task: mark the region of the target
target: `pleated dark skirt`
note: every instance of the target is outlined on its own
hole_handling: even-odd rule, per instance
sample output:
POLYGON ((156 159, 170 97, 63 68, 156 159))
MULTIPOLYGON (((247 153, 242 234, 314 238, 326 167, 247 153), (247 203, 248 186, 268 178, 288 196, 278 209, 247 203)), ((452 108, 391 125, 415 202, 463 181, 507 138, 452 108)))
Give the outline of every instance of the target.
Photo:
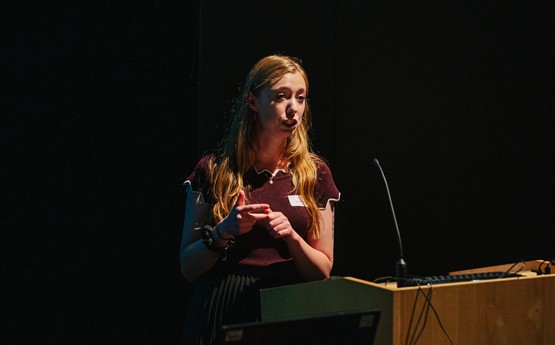
POLYGON ((260 321, 261 317, 260 302, 260 289, 303 282, 291 261, 286 263, 267 267, 259 267, 235 265, 219 264, 196 281, 189 306, 181 342, 182 345, 211 345, 215 344, 217 333, 222 325, 260 321))

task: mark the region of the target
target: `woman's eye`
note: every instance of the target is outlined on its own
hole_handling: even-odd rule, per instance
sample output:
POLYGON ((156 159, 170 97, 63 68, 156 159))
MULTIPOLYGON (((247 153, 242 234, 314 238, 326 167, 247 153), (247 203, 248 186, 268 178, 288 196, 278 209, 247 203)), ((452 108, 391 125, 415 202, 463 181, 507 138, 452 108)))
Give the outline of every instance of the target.
POLYGON ((306 97, 304 96, 298 96, 297 98, 299 102, 303 103, 306 99, 306 97))

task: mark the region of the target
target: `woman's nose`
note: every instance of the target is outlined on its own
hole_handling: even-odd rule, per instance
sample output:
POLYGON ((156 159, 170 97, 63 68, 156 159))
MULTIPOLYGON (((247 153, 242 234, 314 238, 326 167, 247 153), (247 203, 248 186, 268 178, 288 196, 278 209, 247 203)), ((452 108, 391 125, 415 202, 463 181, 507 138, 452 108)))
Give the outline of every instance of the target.
POLYGON ((296 102, 292 102, 287 109, 286 114, 288 118, 293 117, 294 117, 298 109, 296 104, 294 103, 296 102))

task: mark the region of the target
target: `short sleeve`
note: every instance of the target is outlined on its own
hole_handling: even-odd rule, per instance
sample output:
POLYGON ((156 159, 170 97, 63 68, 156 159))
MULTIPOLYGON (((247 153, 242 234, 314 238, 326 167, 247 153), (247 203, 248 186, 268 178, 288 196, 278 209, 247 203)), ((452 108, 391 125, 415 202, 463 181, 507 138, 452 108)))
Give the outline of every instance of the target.
POLYGON ((197 163, 194 169, 186 179, 183 184, 187 191, 201 192, 203 199, 204 203, 211 203, 211 185, 209 179, 209 163, 211 158, 210 154, 201 158, 197 163))
POLYGON ((340 200, 340 193, 334 181, 332 173, 329 167, 325 162, 321 161, 317 161, 317 183, 315 187, 315 191, 316 199, 320 208, 325 208, 330 200, 336 202, 340 200))

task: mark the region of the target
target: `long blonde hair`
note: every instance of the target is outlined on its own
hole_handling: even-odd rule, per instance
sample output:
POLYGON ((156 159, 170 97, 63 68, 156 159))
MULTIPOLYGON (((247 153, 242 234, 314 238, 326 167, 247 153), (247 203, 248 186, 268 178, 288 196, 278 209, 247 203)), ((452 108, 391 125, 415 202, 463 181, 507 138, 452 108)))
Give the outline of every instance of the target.
MULTIPOLYGON (((232 107, 232 121, 226 138, 220 143, 218 152, 215 157, 210 163, 211 180, 213 188, 212 193, 214 202, 213 216, 216 223, 223 219, 230 211, 237 199, 240 190, 249 190, 249 186, 244 184, 243 176, 254 165, 257 148, 257 143, 255 139, 255 113, 247 106, 247 97, 251 90, 256 97, 264 86, 275 83, 284 75, 288 73, 299 72, 306 82, 306 93, 308 97, 308 78, 300 60, 294 57, 284 55, 274 54, 260 59, 250 70, 232 107)), ((312 151, 310 139, 308 133, 311 126, 311 115, 309 105, 306 101, 305 110, 300 124, 287 140, 283 154, 283 159, 290 163, 289 168, 295 192, 299 194, 306 205, 310 218, 309 236, 316 239, 320 236, 320 215, 318 205, 314 196, 314 190, 317 179, 317 161, 324 159, 312 151)))

